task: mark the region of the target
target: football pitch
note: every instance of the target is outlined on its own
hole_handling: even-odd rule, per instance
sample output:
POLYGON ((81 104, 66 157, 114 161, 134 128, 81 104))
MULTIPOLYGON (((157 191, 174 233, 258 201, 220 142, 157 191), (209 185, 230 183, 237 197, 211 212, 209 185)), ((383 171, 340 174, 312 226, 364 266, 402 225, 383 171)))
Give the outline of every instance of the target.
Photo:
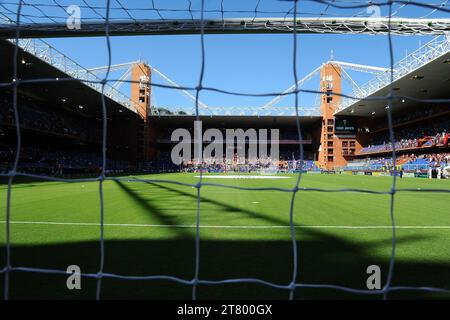
MULTIPOLYGON (((339 190, 348 188, 390 192, 393 178, 365 176, 304 174, 299 186, 311 189, 297 191, 294 204, 294 221, 298 254, 298 268, 297 283, 338 285, 358 289, 366 289, 367 266, 380 265, 383 287, 387 276, 392 243, 392 230, 390 216, 391 195, 356 192, 322 192, 313 189, 339 190)), ((105 273, 135 276, 165 275, 190 280, 194 277, 197 200, 197 188, 169 182, 198 183, 197 174, 177 173, 141 176, 136 178, 166 180, 166 182, 135 181, 128 177, 105 181, 103 186, 104 200, 105 273)), ((200 188, 200 257, 199 278, 203 280, 217 280, 243 278, 255 278, 286 286, 292 281, 293 253, 289 221, 292 193, 274 190, 243 190, 207 185, 200 188)), ((13 267, 22 267, 66 270, 69 265, 78 265, 83 273, 98 273, 100 260, 100 202, 98 182, 79 183, 26 181, 19 180, 13 185, 11 200, 11 263, 13 267)), ((394 196, 394 212, 397 229, 397 244, 392 285, 450 288, 450 194, 445 192, 423 192, 399 191, 394 196)), ((66 286, 67 275, 32 273, 14 270, 10 275, 10 299, 41 298, 68 298, 95 299, 96 278, 82 278, 82 290, 68 290, 66 286)), ((193 286, 166 280, 130 280, 103 278, 101 295, 103 299, 127 298, 148 299, 191 299, 193 286)), ((234 283, 213 285, 199 284, 197 294, 199 299, 238 298, 261 298, 288 299, 289 290, 269 287, 258 283, 234 283)), ((294 188, 297 175, 281 175, 285 179, 222 179, 206 178, 202 182, 232 186, 263 188, 267 187, 294 188)), ((333 289, 302 287, 295 290, 295 299, 324 298, 368 298, 381 299, 382 295, 361 296, 333 289)), ((397 179, 397 189, 450 189, 450 181, 413 178, 397 179)), ((7 186, 2 183, 0 191, 0 267, 5 265, 6 196, 7 186)), ((407 298, 450 297, 449 294, 412 291, 398 291, 389 293, 389 298, 407 298)), ((3 296, 4 276, 0 276, 0 292, 3 296)))

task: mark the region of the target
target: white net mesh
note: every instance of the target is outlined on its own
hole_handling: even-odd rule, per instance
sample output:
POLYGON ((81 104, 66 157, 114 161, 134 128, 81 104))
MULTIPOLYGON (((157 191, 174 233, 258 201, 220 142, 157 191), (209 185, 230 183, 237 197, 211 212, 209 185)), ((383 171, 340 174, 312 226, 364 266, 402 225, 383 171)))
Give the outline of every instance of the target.
MULTIPOLYGON (((431 287, 393 286, 392 281, 394 275, 396 252, 396 229, 394 211, 396 194, 403 192, 432 193, 450 193, 450 189, 397 189, 395 167, 390 190, 377 191, 360 188, 344 189, 324 189, 301 187, 303 173, 299 172, 294 188, 250 188, 205 182, 201 172, 197 184, 155 179, 109 177, 106 173, 108 166, 106 158, 107 128, 107 111, 105 98, 102 94, 102 168, 99 177, 83 179, 66 179, 43 175, 37 175, 18 171, 21 146, 20 114, 17 107, 18 89, 24 83, 56 81, 51 79, 19 80, 17 73, 19 43, 23 37, 103 35, 107 41, 108 62, 111 66, 111 52, 110 37, 114 34, 199 34, 201 46, 201 66, 196 87, 181 87, 151 83, 151 85, 176 90, 187 90, 195 93, 197 121, 200 117, 199 106, 199 97, 204 90, 234 95, 263 97, 267 96, 290 95, 295 96, 295 111, 298 137, 302 140, 298 94, 303 91, 297 87, 290 92, 258 93, 232 92, 218 88, 207 87, 204 82, 205 70, 205 33, 267 33, 272 32, 292 34, 292 79, 298 83, 297 64, 298 33, 386 33, 389 41, 390 71, 390 90, 387 96, 372 98, 385 100, 387 105, 387 117, 394 164, 396 159, 394 131, 390 106, 403 97, 391 89, 394 78, 394 61, 391 34, 426 34, 443 35, 450 30, 450 23, 447 18, 450 11, 448 1, 438 1, 431 3, 408 1, 388 1, 377 3, 384 14, 379 20, 369 20, 366 9, 372 6, 372 2, 356 1, 325 1, 319 0, 281 1, 277 4, 278 10, 264 10, 264 0, 234 2, 230 8, 225 0, 207 4, 203 1, 181 1, 168 3, 161 1, 146 1, 134 6, 118 0, 90 2, 78 1, 77 5, 91 14, 82 17, 83 29, 77 33, 66 28, 67 7, 75 1, 1 1, 0 6, 0 17, 3 21, 0 28, 0 35, 5 38, 12 38, 15 45, 13 81, 0 84, 2 88, 9 87, 13 92, 13 101, 16 136, 15 159, 11 170, 2 176, 8 179, 6 206, 6 265, 0 270, 4 277, 4 298, 9 299, 10 274, 17 272, 66 275, 66 270, 54 270, 13 265, 11 258, 11 200, 14 180, 17 176, 63 182, 98 182, 100 206, 100 237, 99 268, 97 273, 82 273, 83 277, 97 279, 96 299, 100 299, 102 294, 102 279, 111 278, 135 281, 166 280, 192 287, 192 298, 196 300, 198 284, 210 286, 243 283, 255 283, 289 292, 289 298, 293 299, 296 288, 334 289, 360 295, 383 295, 387 299, 390 292, 403 290, 410 291, 450 292, 445 289, 431 287), (392 248, 387 279, 383 288, 377 291, 357 289, 331 284, 298 283, 298 251, 294 218, 294 203, 301 200, 301 193, 309 191, 331 193, 347 192, 390 195, 389 213, 392 229, 392 248), (104 272, 105 251, 104 228, 104 198, 103 185, 107 180, 181 185, 196 188, 197 196, 194 275, 190 280, 169 275, 154 275, 134 276, 104 272), (201 194, 204 186, 242 190, 283 192, 292 194, 290 206, 290 232, 292 243, 292 270, 290 284, 275 283, 257 278, 243 278, 212 280, 202 279, 200 261, 201 249, 201 194), (302 4, 306 2, 311 3, 304 12, 302 4), (395 18, 401 14, 405 14, 411 18, 395 18)), ((66 81, 80 81, 96 83, 103 93, 110 81, 108 71, 103 79, 91 79, 71 78, 66 81)), ((303 147, 300 143, 300 159, 304 159, 303 147)), ((441 100, 434 103, 450 103, 450 100, 441 100)), ((342 95, 350 99, 359 100, 355 97, 342 95)))

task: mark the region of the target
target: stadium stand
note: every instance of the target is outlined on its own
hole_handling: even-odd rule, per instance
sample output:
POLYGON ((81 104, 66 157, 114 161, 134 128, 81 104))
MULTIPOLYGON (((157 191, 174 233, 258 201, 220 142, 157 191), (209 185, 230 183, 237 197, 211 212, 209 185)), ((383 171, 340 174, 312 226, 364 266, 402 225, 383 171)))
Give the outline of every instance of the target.
MULTIPOLYGON (((413 173, 417 176, 421 174, 428 174, 429 169, 434 169, 444 171, 444 169, 450 165, 450 153, 446 152, 444 153, 422 154, 421 155, 409 154, 405 154, 398 158, 396 162, 397 167, 402 169, 406 172, 413 173)), ((356 160, 350 161, 347 166, 343 168, 343 171, 360 172, 392 172, 393 168, 393 163, 392 158, 367 158, 369 159, 356 160)))
MULTIPOLYGON (((176 142, 171 141, 171 133, 177 128, 186 128, 192 136, 194 116, 178 113, 150 115, 146 118, 107 98, 108 118, 108 147, 107 159, 109 172, 168 172, 206 170, 212 172, 234 171, 243 172, 256 172, 275 166, 281 172, 305 171, 309 172, 332 171, 336 168, 341 168, 345 171, 386 171, 393 167, 387 119, 381 113, 374 118, 361 113, 360 108, 353 114, 354 105, 335 113, 340 116, 345 113, 346 119, 355 124, 356 131, 346 135, 335 131, 335 119, 325 115, 300 117, 303 141, 299 139, 294 116, 230 116, 200 117, 204 128, 220 128, 224 134, 227 128, 241 128, 245 131, 249 128, 280 128, 280 162, 270 163, 262 159, 241 159, 234 164, 210 159, 198 164, 191 160, 179 167, 171 162, 170 152, 176 142), (304 160, 300 165, 299 144, 303 144, 304 160), (351 117, 347 112, 351 109, 351 117)), ((35 85, 19 92, 18 110, 21 129, 24 136, 19 166, 23 171, 53 175, 97 173, 101 171, 101 147, 102 127, 100 94, 79 81, 62 86, 56 83, 46 86, 35 85)), ((440 159, 448 153, 450 129, 450 106, 442 104, 425 104, 406 102, 393 111, 393 124, 396 142, 395 147, 398 154, 396 165, 402 165, 406 171, 424 170, 437 163, 429 160, 431 154, 440 159)), ((2 172, 8 172, 14 156, 14 121, 11 89, 3 89, 0 93, 0 121, 1 125, 0 166, 2 172)), ((20 58, 28 63, 19 65, 19 75, 24 79, 36 77, 35 64, 54 77, 62 75, 53 66, 20 49, 20 58)), ((13 46, 7 41, 2 41, 6 60, 11 58, 13 46)), ((7 81, 11 76, 12 70, 8 64, 0 80, 7 81)), ((369 100, 368 104, 374 104, 373 110, 382 108, 369 100)))
POLYGON ((277 172, 292 173, 299 171, 313 171, 318 172, 320 169, 313 160, 309 160, 302 161, 298 160, 289 160, 273 162, 269 158, 265 159, 251 159, 239 160, 236 156, 234 161, 218 161, 215 159, 205 159, 202 163, 198 164, 195 160, 188 161, 182 164, 181 170, 185 172, 198 172, 202 170, 206 172, 214 173, 233 172, 240 172, 253 173, 264 172, 265 170, 269 170, 274 167, 276 168, 277 172))
MULTIPOLYGON (((438 146, 447 146, 449 142, 450 123, 450 119, 438 119, 437 121, 433 120, 430 120, 423 122, 418 126, 403 128, 396 131, 396 150, 424 148, 438 146)), ((384 134, 373 139, 373 141, 377 141, 364 148, 360 152, 360 154, 367 154, 388 151, 392 151, 392 146, 388 139, 388 134, 384 134), (384 141, 381 144, 380 141, 384 141)))
MULTIPOLYGON (((38 174, 57 175, 84 175, 99 174, 102 161, 101 155, 102 129, 100 94, 79 82, 68 83, 26 86, 19 91, 17 102, 22 140, 22 144, 18 168, 23 172, 38 174)), ((135 113, 108 99, 108 145, 107 150, 108 172, 113 173, 136 171, 139 164, 138 159, 141 152, 139 148, 143 135, 141 118, 135 113)), ((15 156, 16 138, 13 105, 11 88, 1 88, 0 93, 0 171, 4 173, 10 170, 15 156)), ((20 52, 22 59, 29 62, 20 65, 19 75, 23 79, 31 79, 36 77, 36 73, 44 70, 50 76, 61 76, 61 74, 50 65, 24 52, 20 52)), ((0 44, 6 62, 12 53, 13 47, 8 41, 2 40, 0 44)), ((0 82, 7 82, 11 77, 12 70, 10 64, 5 64, 0 75, 0 82)))

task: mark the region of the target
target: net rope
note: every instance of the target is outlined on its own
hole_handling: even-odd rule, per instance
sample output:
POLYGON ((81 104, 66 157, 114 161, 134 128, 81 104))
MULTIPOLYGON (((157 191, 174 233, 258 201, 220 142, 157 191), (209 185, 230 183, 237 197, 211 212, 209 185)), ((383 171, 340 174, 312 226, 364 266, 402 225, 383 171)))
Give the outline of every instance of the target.
MULTIPOLYGON (((252 8, 232 9, 225 9, 226 0, 221 0, 217 8, 204 9, 194 8, 191 0, 186 0, 187 7, 175 7, 165 6, 154 0, 148 1, 138 6, 129 6, 120 0, 114 0, 109 7, 91 4, 86 0, 76 0, 82 2, 77 4, 80 9, 89 11, 94 15, 83 16, 82 21, 105 21, 105 11, 111 12, 108 21, 130 19, 136 22, 141 17, 164 20, 169 19, 175 14, 194 21, 194 15, 198 15, 202 12, 209 17, 220 17, 223 21, 224 15, 237 16, 248 16, 252 18, 274 16, 284 18, 293 16, 293 6, 288 9, 267 10, 263 8, 264 1, 256 0, 252 8)), ((324 0, 303 0, 302 3, 311 3, 316 5, 307 10, 297 9, 297 17, 342 17, 343 12, 353 10, 348 16, 357 17, 370 17, 366 9, 374 5, 387 6, 389 2, 375 2, 368 0, 362 1, 324 0), (329 8, 334 8, 334 12, 329 8)), ((21 23, 58 22, 65 22, 67 18, 66 5, 57 0, 49 2, 42 2, 30 0, 22 0, 21 5, 21 23)), ((391 17, 397 16, 404 11, 412 7, 419 7, 429 10, 425 14, 418 13, 417 18, 426 18, 444 12, 450 8, 449 0, 436 0, 425 3, 408 0, 395 0, 392 5, 397 7, 392 13, 391 17)), ((4 11, 3 15, 16 24, 16 17, 18 1, 10 0, 0 2, 0 6, 4 11)), ((293 0, 285 0, 281 1, 289 3, 293 0)))
MULTIPOLYGON (((100 207, 99 252, 99 268, 97 273, 81 273, 81 277, 97 279, 95 299, 102 299, 102 280, 106 278, 136 281, 153 281, 162 280, 174 282, 192 287, 192 299, 198 299, 198 285, 213 286, 231 284, 253 283, 287 291, 289 299, 295 299, 295 290, 300 288, 321 289, 330 289, 360 295, 381 295, 387 300, 390 292, 403 291, 416 291, 440 293, 450 293, 449 289, 433 287, 413 286, 392 286, 394 276, 397 240, 394 207, 396 194, 403 192, 430 193, 450 193, 449 189, 398 188, 396 184, 397 180, 397 169, 394 164, 391 189, 382 191, 359 188, 330 189, 301 187, 303 173, 299 171, 294 188, 264 187, 247 187, 204 182, 202 169, 197 183, 193 184, 172 180, 129 177, 114 177, 106 175, 107 161, 106 155, 107 139, 107 111, 105 95, 101 94, 102 118, 102 166, 100 175, 94 178, 68 179, 52 176, 27 173, 18 170, 22 142, 18 106, 18 89, 21 83, 52 82, 56 79, 44 79, 22 80, 18 78, 18 63, 20 28, 23 19, 33 22, 36 17, 22 12, 24 6, 29 4, 23 0, 19 0, 15 14, 16 34, 14 40, 13 71, 13 80, 9 83, 1 83, 0 87, 12 87, 14 119, 16 135, 16 151, 11 171, 0 176, 8 178, 6 202, 6 242, 5 246, 6 262, 0 272, 4 277, 4 300, 10 299, 10 273, 15 272, 22 272, 55 275, 67 275, 66 270, 38 268, 23 266, 14 266, 11 261, 11 203, 13 180, 17 177, 22 177, 70 183, 87 182, 98 182, 100 207), (296 197, 300 199, 303 192, 342 193, 360 193, 390 196, 389 214, 392 234, 391 251, 386 282, 381 290, 357 289, 340 285, 305 283, 299 281, 298 253, 301 249, 296 237, 296 228, 293 217, 301 213, 294 210, 296 197), (195 235, 195 252, 194 273, 192 280, 168 275, 149 275, 135 276, 104 272, 105 252, 104 223, 104 183, 108 181, 122 181, 142 183, 162 183, 196 188, 197 192, 195 235), (200 258, 201 230, 201 190, 205 186, 246 191, 273 191, 291 194, 289 214, 289 228, 292 245, 292 271, 291 282, 287 284, 275 283, 257 278, 236 278, 216 280, 206 280, 201 277, 200 258)), ((195 103, 196 119, 200 120, 199 98, 202 91, 207 90, 233 95, 260 97, 283 95, 294 95, 297 133, 300 141, 302 138, 299 108, 299 92, 320 93, 320 91, 304 90, 298 88, 287 93, 253 93, 233 92, 217 88, 203 86, 206 62, 205 36, 204 27, 205 1, 201 0, 200 17, 201 24, 200 33, 201 66, 196 87, 192 88, 149 83, 149 85, 162 87, 175 90, 189 90, 195 92, 195 103)), ((379 97, 370 97, 366 100, 373 99, 387 101, 387 118, 392 151, 393 164, 396 159, 395 138, 392 117, 392 106, 401 99, 410 99, 420 102, 449 103, 450 99, 442 99, 430 100, 398 95, 393 91, 394 73, 394 53, 392 35, 388 31, 387 38, 389 46, 390 74, 389 95, 379 97)), ((112 56, 109 28, 111 5, 111 0, 105 0, 105 7, 96 7, 83 0, 86 6, 105 20, 104 36, 106 43, 108 62, 108 69, 103 79, 94 82, 101 83, 103 92, 107 83, 117 81, 109 78, 112 56), (104 15, 97 10, 105 11, 104 15)), ((389 0, 378 4, 388 6, 390 20, 393 15, 406 6, 420 6, 432 10, 431 14, 438 12, 449 13, 448 0, 431 5, 409 1, 389 0), (397 11, 393 12, 393 5, 397 4, 397 11)), ((342 1, 302 0, 326 5, 326 9, 321 14, 326 15, 329 8, 349 8, 358 9, 370 7, 371 2, 356 2, 352 5, 341 6, 342 1)), ((297 85, 298 80, 297 67, 297 55, 298 47, 297 24, 293 24, 292 37, 292 77, 297 85)), ((292 14, 295 22, 299 14, 298 7, 301 0, 292 0, 293 7, 283 13, 284 18, 292 14)), ((224 0, 221 0, 219 11, 223 20, 225 14, 237 11, 225 10, 224 0)), ((163 19, 161 12, 167 11, 157 7, 156 1, 151 1, 152 9, 163 19)), ((189 8, 185 9, 193 19, 198 10, 193 10, 191 1, 187 0, 189 8)), ((120 10, 127 11, 129 20, 135 19, 119 0, 115 0, 120 10)), ((253 11, 254 17, 267 11, 257 10, 262 2, 258 0, 253 11)), ((303 145, 299 143, 300 163, 304 161, 303 145)), ((359 100, 359 98, 332 92, 333 95, 359 100)), ((14 12, 5 6, 5 1, 0 7, 10 13, 14 12)), ((61 79, 57 81, 81 81, 76 78, 61 79)), ((63 5, 53 0, 55 6, 65 10, 63 5)), ((58 17, 46 16, 51 19, 58 17)))

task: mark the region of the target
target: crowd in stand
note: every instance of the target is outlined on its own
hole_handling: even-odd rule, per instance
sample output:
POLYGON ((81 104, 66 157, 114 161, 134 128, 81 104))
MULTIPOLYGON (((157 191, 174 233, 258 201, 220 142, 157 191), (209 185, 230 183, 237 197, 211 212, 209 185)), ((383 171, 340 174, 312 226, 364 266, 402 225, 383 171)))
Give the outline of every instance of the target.
MULTIPOLYGON (((170 159, 170 152, 162 153, 157 161, 149 162, 149 169, 162 171, 179 170, 190 172, 196 172, 202 170, 210 172, 260 172, 264 171, 289 172, 299 170, 316 171, 320 170, 312 160, 299 161, 300 155, 297 147, 290 147, 280 153, 280 160, 273 161, 269 157, 253 158, 239 158, 236 154, 231 160, 210 158, 204 159, 200 162, 193 160, 183 162, 181 166, 175 166, 170 159)), ((410 153, 398 156, 396 165, 402 165, 407 171, 420 170, 426 170, 430 167, 444 168, 450 166, 450 153, 439 153, 417 154, 407 149, 418 149, 426 147, 439 147, 448 146, 450 142, 450 118, 427 120, 420 126, 411 127, 401 126, 395 129, 395 149, 410 153)), ((19 166, 20 170, 28 172, 61 175, 70 172, 92 172, 97 173, 101 171, 102 161, 100 149, 94 152, 91 144, 91 148, 77 147, 72 149, 61 144, 60 148, 47 146, 44 139, 40 146, 28 144, 21 147, 19 166)), ((49 108, 29 100, 21 101, 18 106, 21 129, 28 129, 40 134, 45 133, 62 136, 68 139, 72 137, 87 143, 101 139, 101 125, 96 124, 95 120, 82 117, 63 109, 49 108)), ((371 159, 359 160, 349 163, 345 170, 388 170, 394 166, 392 158, 386 157, 371 159)), ((389 132, 376 134, 376 137, 368 147, 362 149, 361 154, 392 151, 392 146, 389 140, 389 132)), ((11 100, 9 96, 0 95, 0 126, 14 126, 14 112, 11 100)), ((4 173, 11 169, 15 154, 14 148, 6 143, 0 144, 0 172, 4 173)), ((431 116, 438 112, 432 109, 410 113, 397 119, 397 123, 406 122, 417 118, 431 116)), ((131 166, 123 162, 107 159, 107 166, 109 170, 121 171, 130 170, 131 166)), ((281 139, 298 139, 297 132, 293 131, 282 132, 281 139)), ((168 128, 163 135, 170 137, 168 128)))
MULTIPOLYGON (((30 101, 22 101, 18 105, 19 119, 21 128, 26 129, 37 130, 43 132, 48 132, 65 136, 69 136, 88 141, 95 139, 99 140, 101 136, 101 127, 93 125, 91 121, 75 116, 71 116, 67 111, 59 110, 51 110, 41 107, 37 104, 30 101)), ((0 96, 0 124, 5 125, 15 125, 13 106, 11 100, 8 96, 0 96)))
POLYGON ((407 170, 422 169, 422 170, 431 167, 440 167, 444 168, 450 166, 450 153, 446 152, 447 153, 434 153, 419 155, 412 154, 410 155, 406 155, 405 157, 407 161, 403 165, 407 170))
MULTIPOLYGON (((438 146, 447 146, 450 142, 450 119, 441 119, 430 123, 426 126, 398 129, 394 130, 396 139, 395 146, 396 150, 419 148, 438 146)), ((392 151, 392 145, 389 141, 389 133, 385 133, 384 135, 379 136, 367 147, 363 148, 360 152, 360 154, 365 154, 379 152, 392 151)))
MULTIPOLYGON (((94 119, 75 114, 62 108, 51 108, 25 98, 20 98, 18 105, 19 120, 21 130, 29 132, 28 137, 22 140, 27 141, 21 145, 18 171, 39 174, 60 175, 72 173, 97 173, 101 172, 102 162, 101 149, 98 144, 101 140, 101 126, 94 119), (50 142, 46 140, 48 136, 56 136, 64 138, 56 141, 50 138, 50 142), (67 146, 68 139, 75 141, 76 145, 69 143, 67 146)), ((0 95, 0 135, 5 138, 8 127, 14 128, 15 124, 13 105, 9 95, 0 95)), ((0 172, 4 173, 11 169, 15 156, 15 150, 16 146, 14 140, 4 138, 0 142, 0 172)), ((133 170, 132 165, 126 162, 107 159, 107 166, 108 172, 117 172, 133 170)), ((15 131, 11 134, 15 137, 15 131)))
POLYGON ((347 164, 343 169, 345 171, 385 171, 392 167, 392 162, 393 164, 392 158, 377 158, 373 159, 371 158, 369 159, 361 159, 350 161, 347 164))
POLYGON ((426 160, 430 163, 439 163, 450 164, 450 153, 433 153, 429 154, 419 155, 410 154, 412 155, 407 155, 405 156, 409 159, 408 163, 413 163, 420 159, 422 159, 426 160))
MULTIPOLYGON (((422 120, 426 118, 430 117, 434 115, 448 113, 450 110, 441 106, 435 106, 433 107, 420 109, 413 112, 409 112, 404 114, 400 116, 396 116, 392 121, 392 122, 394 126, 412 121, 418 120, 422 120)), ((383 124, 381 126, 375 127, 374 126, 373 130, 377 130, 387 127, 385 126, 387 125, 383 124)))
MULTIPOLYGON (((450 168, 450 152, 445 152, 443 153, 431 153, 416 155, 418 154, 404 154, 397 157, 396 162, 397 169, 401 168, 406 172, 418 173, 423 172, 425 173, 435 169, 441 172, 444 172, 450 168)), ((368 159, 362 159, 350 161, 344 169, 344 171, 389 171, 394 169, 392 158, 370 158, 368 159)))
POLYGON ((287 172, 291 172, 297 170, 319 170, 313 160, 306 160, 302 161, 298 160, 283 160, 273 161, 270 157, 249 159, 250 158, 240 159, 235 155, 233 159, 223 159, 219 160, 215 158, 202 159, 202 161, 190 160, 183 162, 181 166, 182 171, 187 172, 197 172, 201 170, 209 172, 287 172))
MULTIPOLYGON (((57 149, 53 150, 49 147, 41 146, 25 146, 20 149, 19 170, 23 172, 39 174, 60 175, 74 173, 100 173, 102 165, 102 157, 99 149, 98 152, 63 149, 57 149)), ((15 154, 14 150, 7 146, 0 146, 0 172, 5 173, 10 170, 14 160, 15 154)), ((124 162, 107 159, 107 167, 109 172, 121 172, 133 169, 124 162)))

